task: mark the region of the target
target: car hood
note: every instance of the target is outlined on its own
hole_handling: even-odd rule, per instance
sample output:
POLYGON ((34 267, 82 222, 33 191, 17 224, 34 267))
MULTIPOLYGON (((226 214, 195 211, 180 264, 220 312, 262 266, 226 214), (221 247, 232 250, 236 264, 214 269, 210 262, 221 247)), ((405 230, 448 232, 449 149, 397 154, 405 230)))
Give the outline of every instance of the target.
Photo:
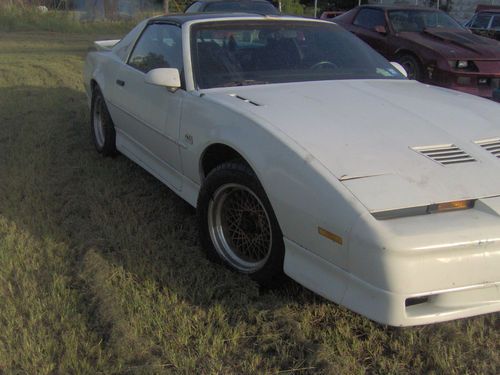
POLYGON ((470 32, 466 31, 453 30, 437 28, 429 28, 421 32, 402 32, 397 35, 400 37, 409 40, 423 47, 431 49, 447 58, 462 59, 472 59, 476 58, 493 59, 500 59, 500 44, 494 40, 479 36, 470 32))
POLYGON ((277 128, 284 137, 289 137, 314 157, 359 198, 370 211, 375 211, 449 201, 457 199, 468 199, 500 195, 500 160, 475 142, 500 137, 500 107, 497 103, 454 91, 429 86, 410 80, 346 80, 299 83, 263 85, 205 90, 206 97, 250 116, 263 126, 277 128), (418 152, 419 147, 437 146, 441 145, 455 145, 473 158, 473 162, 443 165, 418 152))

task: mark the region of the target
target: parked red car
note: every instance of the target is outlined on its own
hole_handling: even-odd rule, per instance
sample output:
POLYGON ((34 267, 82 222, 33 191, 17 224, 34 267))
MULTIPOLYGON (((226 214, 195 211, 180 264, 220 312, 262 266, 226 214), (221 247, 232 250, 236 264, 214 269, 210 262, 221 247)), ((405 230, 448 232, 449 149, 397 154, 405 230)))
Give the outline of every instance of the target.
POLYGON ((473 34, 441 10, 417 7, 385 6, 370 6, 358 7, 332 20, 355 34, 388 59, 399 62, 407 71, 409 78, 482 96, 492 98, 494 90, 500 91, 500 42, 473 34))
POLYGON ((344 13, 344 11, 323 11, 319 18, 323 20, 329 20, 340 15, 344 13))

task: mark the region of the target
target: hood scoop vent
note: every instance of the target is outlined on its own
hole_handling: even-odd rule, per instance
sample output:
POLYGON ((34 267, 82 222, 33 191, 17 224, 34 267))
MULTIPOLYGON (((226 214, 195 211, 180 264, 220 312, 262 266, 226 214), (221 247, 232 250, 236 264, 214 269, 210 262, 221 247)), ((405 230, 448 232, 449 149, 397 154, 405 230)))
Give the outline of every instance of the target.
POLYGON ((236 94, 229 94, 229 96, 236 98, 245 102, 249 104, 251 104, 255 106, 261 106, 261 104, 255 102, 249 99, 248 99, 236 94))
POLYGON ((427 146, 417 147, 412 147, 413 150, 429 158, 434 161, 444 165, 464 163, 477 161, 471 156, 452 143, 448 145, 427 146))
POLYGON ((475 143, 479 145, 487 151, 498 158, 500 158, 500 138, 493 138, 495 139, 490 139, 475 141, 475 143))

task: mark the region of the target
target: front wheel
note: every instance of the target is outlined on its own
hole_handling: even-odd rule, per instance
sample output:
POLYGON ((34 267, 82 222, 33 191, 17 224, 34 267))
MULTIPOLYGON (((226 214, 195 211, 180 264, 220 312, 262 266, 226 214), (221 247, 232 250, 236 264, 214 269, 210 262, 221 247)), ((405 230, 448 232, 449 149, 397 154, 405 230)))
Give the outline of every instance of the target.
POLYGON ((202 245, 206 250, 209 259, 223 263, 230 268, 239 272, 249 274, 251 278, 265 286, 274 286, 281 278, 283 274, 284 245, 281 231, 270 203, 259 181, 251 169, 243 163, 225 163, 214 169, 207 177, 200 192, 197 209, 200 228, 200 237, 202 245))
POLYGON ((406 70, 408 79, 421 81, 423 78, 423 72, 424 70, 416 57, 408 54, 409 55, 404 55, 399 58, 398 61, 404 68, 406 70))

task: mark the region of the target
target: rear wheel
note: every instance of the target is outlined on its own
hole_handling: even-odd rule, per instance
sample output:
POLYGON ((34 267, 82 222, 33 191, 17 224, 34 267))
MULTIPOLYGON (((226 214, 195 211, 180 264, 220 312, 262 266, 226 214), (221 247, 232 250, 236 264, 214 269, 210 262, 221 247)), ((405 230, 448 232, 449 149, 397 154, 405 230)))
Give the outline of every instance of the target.
POLYGON ((397 60, 405 69, 407 73, 409 79, 421 81, 423 78, 423 68, 418 60, 415 56, 408 54, 402 56, 397 60))
POLYGON ((111 156, 116 154, 116 135, 115 128, 109 113, 103 96, 99 88, 97 86, 94 90, 92 97, 91 112, 91 132, 96 150, 104 156, 111 156))
POLYGON ((269 201, 259 181, 251 169, 243 163, 225 163, 214 169, 207 177, 201 189, 197 208, 200 227, 200 234, 202 246, 206 249, 209 259, 222 263, 234 270, 247 274, 262 285, 273 286, 280 280, 283 274, 284 245, 281 231, 269 201))

